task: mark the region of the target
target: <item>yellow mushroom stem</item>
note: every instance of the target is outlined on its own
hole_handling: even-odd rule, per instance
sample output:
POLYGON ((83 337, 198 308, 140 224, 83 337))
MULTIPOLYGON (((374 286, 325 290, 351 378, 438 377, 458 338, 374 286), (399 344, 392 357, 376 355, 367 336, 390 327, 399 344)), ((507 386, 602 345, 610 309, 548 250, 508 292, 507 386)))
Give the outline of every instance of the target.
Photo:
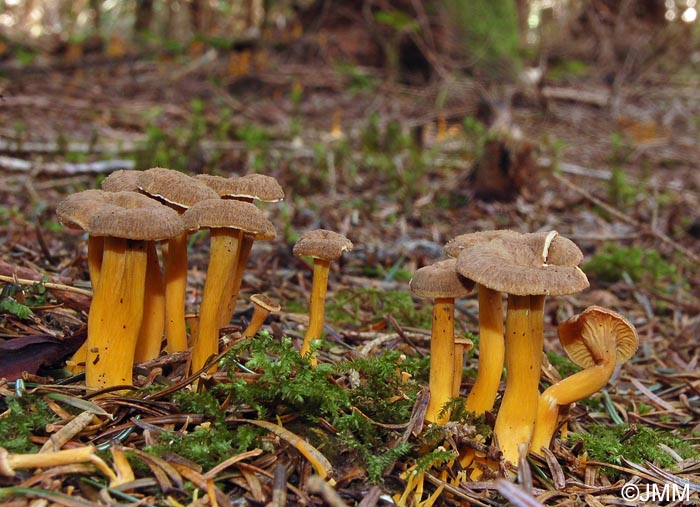
POLYGON ((144 295, 147 260, 146 242, 109 237, 105 237, 102 273, 94 294, 89 313, 86 366, 86 386, 101 388, 117 385, 131 385, 135 349, 143 316, 144 295))
POLYGON ((199 314, 198 331, 194 339, 192 351, 192 371, 196 372, 206 364, 207 359, 218 352, 219 328, 219 319, 222 311, 221 307, 227 305, 228 299, 226 295, 230 294, 233 282, 240 236, 240 231, 236 229, 224 228, 212 228, 210 232, 210 256, 199 314))
POLYGON ((454 329, 454 298, 435 298, 433 309, 433 319, 431 335, 429 381, 430 399, 425 414, 426 420, 440 424, 446 423, 449 419, 449 412, 445 411, 441 414, 443 407, 452 397, 455 358, 454 329))
POLYGON ((477 414, 481 414, 492 409, 497 395, 503 369, 505 348, 504 339, 503 307, 501 293, 479 284, 478 289, 479 317, 479 355, 477 375, 474 385, 467 398, 466 409, 477 414))
POLYGON ((165 332, 167 343, 167 348, 170 353, 187 350, 188 346, 185 316, 185 305, 188 263, 187 258, 187 233, 185 232, 167 241, 167 253, 164 257, 165 294, 165 332))
POLYGON ((147 248, 147 260, 143 318, 136 348, 134 362, 146 361, 158 357, 161 350, 165 321, 165 289, 163 275, 159 264, 155 241, 149 241, 147 248))
MULTIPOLYGON (((91 285, 94 291, 97 286, 99 279, 102 265, 102 261, 104 246, 104 238, 100 236, 90 236, 88 238, 88 268, 91 285)), ((66 368, 74 374, 82 373, 85 369, 85 363, 87 355, 87 339, 66 363, 66 368)))
POLYGON ((93 290, 94 290, 98 283, 101 270, 104 245, 104 238, 102 237, 89 235, 88 238, 88 269, 91 283, 93 290))
MULTIPOLYGON (((325 301, 327 289, 330 261, 322 259, 314 258, 314 267, 309 312, 309 326, 305 334, 300 352, 303 357, 310 353, 311 341, 320 339, 323 331, 325 307, 325 301)), ((309 359, 312 366, 317 365, 317 358, 314 356, 309 359)))
POLYGON ((536 422, 532 440, 532 451, 541 455, 543 447, 548 447, 556 430, 559 407, 570 404, 590 396, 605 386, 614 372, 616 363, 614 350, 606 350, 605 357, 595 365, 578 372, 554 384, 545 390, 539 398, 536 422))
POLYGON ((525 296, 509 295, 506 318, 505 337, 505 350, 506 384, 502 401, 496 421, 494 431, 504 458, 512 463, 518 463, 520 444, 529 445, 534 427, 539 395, 538 386, 539 382, 543 349, 543 324, 538 322, 543 316, 544 296, 525 296))
POLYGON ((96 449, 91 446, 85 446, 72 449, 65 449, 52 452, 28 454, 11 454, 4 448, 0 447, 0 475, 11 477, 15 475, 15 469, 38 468, 45 468, 89 462, 96 456, 96 449))
POLYGON ((223 327, 228 325, 234 313, 245 269, 254 240, 254 236, 249 234, 243 234, 240 241, 237 264, 235 270, 235 277, 232 286, 231 293, 221 315, 220 326, 223 327))
POLYGON ((242 335, 247 338, 251 338, 255 336, 260 329, 264 323, 266 319, 271 312, 270 310, 260 305, 256 304, 254 307, 253 314, 249 323, 242 335))

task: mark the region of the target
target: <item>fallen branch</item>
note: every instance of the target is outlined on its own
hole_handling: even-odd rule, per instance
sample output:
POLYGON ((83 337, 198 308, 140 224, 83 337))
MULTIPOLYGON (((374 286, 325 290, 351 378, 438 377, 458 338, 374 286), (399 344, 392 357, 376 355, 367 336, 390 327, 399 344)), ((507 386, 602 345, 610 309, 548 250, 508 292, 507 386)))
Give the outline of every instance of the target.
POLYGON ((57 174, 106 173, 121 169, 133 170, 136 163, 132 160, 107 160, 84 163, 71 163, 65 162, 53 163, 49 162, 45 163, 32 161, 6 156, 0 156, 0 167, 8 170, 15 171, 30 172, 33 174, 57 174))
MULTIPOLYGON (((92 297, 84 291, 68 285, 69 281, 61 277, 53 276, 48 276, 48 283, 55 284, 55 288, 46 287, 53 295, 58 300, 76 310, 81 311, 88 311, 92 297)), ((31 268, 16 266, 1 260, 0 261, 0 274, 13 280, 20 279, 29 281, 32 283, 39 283, 44 274, 31 268)))

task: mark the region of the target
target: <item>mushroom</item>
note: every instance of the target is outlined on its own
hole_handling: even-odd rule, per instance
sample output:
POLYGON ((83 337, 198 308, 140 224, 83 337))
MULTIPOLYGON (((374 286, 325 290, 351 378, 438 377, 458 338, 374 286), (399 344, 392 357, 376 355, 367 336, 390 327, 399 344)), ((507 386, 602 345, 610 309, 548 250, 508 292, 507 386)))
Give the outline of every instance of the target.
MULTIPOLYGON (((144 299, 144 314, 135 353, 135 362, 147 361, 158 356, 161 350, 161 344, 165 326, 165 285, 162 271, 158 259, 156 247, 156 242, 149 242, 147 246, 146 291, 144 299)), ((142 172, 137 170, 117 170, 108 175, 102 182, 101 187, 104 191, 112 193, 125 191, 138 192, 138 179, 142 172)))
MULTIPOLYGON (((215 190, 222 199, 232 199, 251 203, 255 200, 266 202, 278 202, 284 198, 284 191, 275 178, 260 174, 250 174, 242 177, 228 178, 206 174, 199 174, 196 178, 215 190)), ((234 312, 246 265, 254 240, 267 239, 273 238, 256 237, 250 234, 244 234, 240 242, 238 260, 236 268, 236 275, 229 300, 222 313, 219 325, 224 326, 229 323, 234 312)))
POLYGON ((442 424, 448 421, 449 413, 443 411, 444 404, 459 394, 455 392, 455 382, 461 381, 463 358, 462 350, 457 354, 454 332, 454 302, 456 298, 464 297, 472 290, 474 283, 458 274, 455 269, 456 259, 448 259, 417 269, 409 283, 410 290, 419 297, 434 299, 433 312, 433 320, 431 334, 429 383, 430 399, 425 414, 425 420, 442 424))
MULTIPOLYGON (((325 308, 325 299, 326 295, 330 262, 339 258, 343 252, 352 250, 353 246, 352 242, 344 236, 333 231, 322 229, 316 229, 304 233, 298 240, 293 249, 293 255, 298 256, 307 256, 312 257, 314 266, 309 311, 309 326, 305 334, 300 352, 303 357, 310 353, 311 342, 321 337, 323 329, 325 308)), ((311 355, 310 360, 311 365, 317 365, 317 359, 311 355)))
MULTIPOLYGON (((477 414, 481 414, 492 409, 496 399, 502 374, 504 359, 504 339, 503 306, 501 293, 481 284, 477 284, 479 315, 479 356, 476 380, 467 398, 466 409, 477 414)), ((452 239, 445 246, 445 251, 450 257, 457 258, 462 251, 478 244, 482 244, 504 237, 519 237, 520 233, 509 230, 494 230, 463 234, 452 239)))
POLYGON ((282 308, 279 304, 271 298, 263 294, 253 294, 250 299, 254 306, 253 314, 249 323, 242 335, 247 338, 251 338, 255 336, 265 321, 268 315, 273 312, 277 312, 282 308))
POLYGON ((570 360, 584 369, 550 386, 539 397, 536 421, 531 443, 532 451, 540 455, 542 447, 548 447, 556 429, 559 406, 570 404, 592 395, 607 384, 617 365, 623 364, 634 355, 638 346, 638 337, 634 326, 626 319, 614 311, 597 306, 591 306, 580 314, 570 318, 559 325, 558 332, 563 347, 570 360))
POLYGON ((95 211, 105 204, 109 199, 104 191, 95 189, 89 189, 70 195, 58 204, 56 211, 57 216, 62 225, 68 228, 84 230, 88 235, 88 268, 91 284, 94 289, 98 283, 101 269, 103 246, 103 238, 92 235, 88 227, 89 221, 95 211))
POLYGON ((104 249, 100 279, 95 289, 88 318, 88 328, 86 370, 86 384, 90 387, 105 387, 131 383, 135 350, 143 317, 144 296, 146 287, 147 249, 148 242, 166 239, 182 233, 184 224, 176 212, 143 195, 132 192, 108 193, 110 203, 97 210, 88 222, 92 235, 104 237, 104 249))
MULTIPOLYGON (((507 373, 505 390, 495 426, 495 436, 505 459, 514 463, 518 461, 520 444, 529 445, 535 421, 539 393, 538 389, 543 349, 544 303, 546 295, 562 295, 576 293, 588 287, 588 281, 584 273, 575 265, 557 265, 547 263, 549 250, 569 241, 554 232, 535 235, 509 235, 467 248, 460 253, 457 263, 458 272, 483 286, 508 294, 505 329, 505 364, 507 373)), ((570 260, 567 256, 561 254, 561 259, 570 260)))
MULTIPOLYGON (((188 346, 185 316, 185 305, 187 274, 187 230, 167 241, 167 253, 164 258, 165 298, 165 332, 168 350, 173 352, 186 350, 188 346)), ((162 168, 152 168, 140 173, 137 179, 138 188, 146 194, 164 203, 181 214, 195 203, 205 199, 217 198, 219 194, 196 179, 178 171, 162 168)))
POLYGON ((245 231, 249 234, 267 238, 275 236, 274 227, 257 207, 249 203, 231 200, 223 200, 218 197, 197 202, 183 214, 186 229, 191 230, 206 228, 210 229, 210 256, 199 314, 198 332, 193 341, 192 360, 192 370, 196 371, 203 367, 207 359, 217 352, 221 315, 229 299, 235 279, 235 271, 238 256, 240 240, 245 231))

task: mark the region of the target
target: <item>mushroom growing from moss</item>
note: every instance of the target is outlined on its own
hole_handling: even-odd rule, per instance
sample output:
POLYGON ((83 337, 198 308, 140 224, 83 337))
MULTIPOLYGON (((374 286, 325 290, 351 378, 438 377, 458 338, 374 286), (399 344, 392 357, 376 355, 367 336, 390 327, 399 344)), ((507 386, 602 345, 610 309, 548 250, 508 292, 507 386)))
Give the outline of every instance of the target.
POLYGON ((221 315, 224 307, 228 303, 235 277, 240 240, 245 231, 250 234, 274 238, 274 227, 257 207, 249 203, 230 200, 223 200, 218 197, 197 202, 183 214, 186 229, 193 230, 205 228, 210 230, 210 255, 199 315, 198 331, 193 341, 192 352, 192 370, 197 371, 203 367, 209 357, 217 352, 221 315))
MULTIPOLYGON (((188 266, 187 243, 187 230, 167 241, 167 253, 164 258, 165 298, 165 332, 169 353, 188 349, 185 315, 185 302, 188 266)), ((213 199, 219 197, 216 192, 196 179, 178 171, 162 168, 152 168, 140 173, 136 181, 139 189, 144 193, 170 207, 181 214, 195 203, 205 199, 213 199)))
POLYGON ((541 455, 541 447, 548 447, 556 429, 559 406, 570 404, 590 396, 605 386, 611 377, 617 365, 623 364, 634 355, 638 346, 638 337, 634 326, 626 319, 614 311, 597 306, 591 306, 580 314, 572 317, 559 325, 558 332, 563 348, 571 361, 584 369, 552 385, 540 394, 534 432, 532 438, 532 451, 541 455))
MULTIPOLYGON (((304 233, 298 240, 293 249, 293 255, 298 256, 305 256, 312 257, 314 267, 309 312, 309 326, 305 334, 300 352, 303 357, 310 353, 311 342, 321 337, 324 323, 325 303, 330 262, 339 258, 343 252, 352 250, 353 246, 352 242, 344 236, 333 231, 322 229, 316 229, 304 233)), ((317 360, 315 356, 310 358, 311 365, 317 365, 317 360)))
POLYGON ((456 259, 448 259, 417 269, 409 283, 410 290, 419 297, 434 299, 431 333, 429 382, 430 398, 425 415, 426 420, 442 424, 448 421, 450 413, 442 411, 444 406, 454 395, 455 378, 461 379, 463 360, 462 353, 457 354, 454 332, 454 309, 455 299, 466 296, 473 289, 474 283, 458 274, 455 269, 456 259))
POLYGON ((183 232, 183 223, 176 212, 143 195, 132 192, 108 193, 110 203, 97 210, 90 219, 89 226, 93 235, 104 237, 104 249, 100 279, 95 290, 89 313, 86 367, 86 384, 90 387, 107 387, 123 384, 131 384, 135 350, 142 321, 144 297, 146 286, 147 242, 168 239, 183 232))
MULTIPOLYGON (((464 276, 494 290, 508 294, 505 329, 505 364, 507 373, 505 390, 495 426, 495 436, 505 459, 514 463, 518 462, 519 448, 522 444, 529 445, 535 423, 544 335, 544 303, 546 295, 562 295, 576 293, 588 287, 588 281, 584 273, 575 265, 557 265, 549 263, 549 251, 559 243, 568 245, 569 241, 554 232, 535 235, 509 235, 464 249, 460 254, 457 263, 457 270, 464 276)), ((560 255, 560 260, 579 259, 579 256, 560 255)))

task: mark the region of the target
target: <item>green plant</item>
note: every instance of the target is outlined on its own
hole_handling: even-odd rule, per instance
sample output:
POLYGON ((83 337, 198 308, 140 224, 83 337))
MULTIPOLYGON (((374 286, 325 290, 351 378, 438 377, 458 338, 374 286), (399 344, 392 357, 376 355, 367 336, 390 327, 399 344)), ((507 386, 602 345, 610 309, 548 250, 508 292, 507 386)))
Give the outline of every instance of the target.
POLYGON ((614 243, 605 242, 600 251, 584 264, 584 269, 589 275, 593 275, 606 282, 616 282, 623 279, 623 273, 627 273, 634 282, 641 282, 655 285, 665 282, 679 282, 679 276, 675 267, 664 260, 656 250, 640 248, 636 246, 630 247, 621 247, 614 243))
POLYGON ((4 414, 0 421, 0 444, 11 453, 22 453, 35 452, 39 447, 30 440, 30 436, 41 434, 48 423, 56 421, 58 417, 49 407, 46 401, 41 397, 25 394, 20 398, 12 396, 4 398, 5 408, 0 410, 4 414))
MULTIPOLYGON (((582 440, 591 460, 618 465, 622 465, 622 457, 639 464, 649 461, 663 468, 672 468, 678 463, 661 446, 662 444, 672 449, 684 459, 697 458, 700 454, 684 439, 667 431, 654 429, 650 427, 625 424, 613 426, 607 426, 603 424, 594 424, 587 426, 585 433, 572 433, 569 437, 569 441, 582 440)), ((615 478, 620 474, 617 470, 607 468, 606 472, 615 478)))
POLYGON ((40 281, 28 286, 23 286, 18 284, 8 283, 3 284, 0 294, 0 312, 6 312, 12 314, 21 319, 29 318, 33 313, 30 307, 42 305, 46 303, 47 291, 44 284, 48 281, 48 277, 44 276, 40 281))
POLYGON ((556 369, 561 377, 564 378, 568 377, 581 370, 582 368, 573 363, 566 357, 554 352, 547 352, 547 358, 552 366, 556 369))
POLYGON ((382 319, 387 314, 391 314, 399 321, 406 326, 428 328, 432 321, 432 316, 428 307, 417 309, 408 291, 392 290, 387 291, 370 287, 354 289, 345 289, 336 293, 335 297, 328 301, 326 305, 326 315, 329 321, 344 325, 361 326, 382 319))

